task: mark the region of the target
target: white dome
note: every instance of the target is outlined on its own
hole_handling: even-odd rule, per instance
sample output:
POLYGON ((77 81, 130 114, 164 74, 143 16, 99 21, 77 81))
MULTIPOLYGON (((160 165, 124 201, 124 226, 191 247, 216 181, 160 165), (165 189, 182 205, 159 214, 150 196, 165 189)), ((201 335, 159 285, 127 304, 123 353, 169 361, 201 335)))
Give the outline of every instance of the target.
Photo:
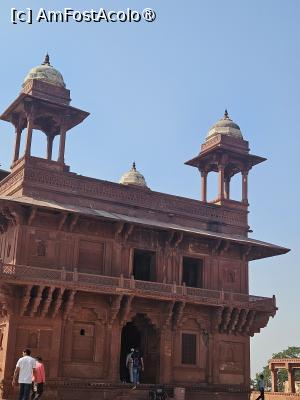
POLYGON ((27 75, 24 80, 23 87, 27 81, 31 79, 43 81, 53 85, 65 88, 66 87, 62 74, 52 66, 50 64, 49 55, 47 54, 43 63, 42 64, 31 69, 27 75))
POLYGON ((121 178, 119 182, 120 184, 127 185, 131 185, 141 187, 148 188, 144 177, 140 172, 136 170, 136 167, 135 162, 134 162, 130 171, 125 173, 121 178))
POLYGON ((229 118, 229 116, 227 110, 225 110, 224 117, 212 126, 208 132, 206 137, 206 141, 219 134, 229 136, 240 139, 243 139, 243 137, 239 126, 229 118))

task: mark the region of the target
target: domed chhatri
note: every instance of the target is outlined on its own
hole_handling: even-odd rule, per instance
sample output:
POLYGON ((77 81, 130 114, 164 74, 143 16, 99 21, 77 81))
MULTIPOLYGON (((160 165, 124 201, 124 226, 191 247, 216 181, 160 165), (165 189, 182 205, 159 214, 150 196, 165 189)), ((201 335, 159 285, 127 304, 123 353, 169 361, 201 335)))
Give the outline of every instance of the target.
POLYGON ((121 184, 125 185, 129 185, 141 187, 149 189, 146 183, 144 176, 138 171, 137 171, 135 162, 134 161, 130 171, 125 173, 121 178, 119 182, 121 184))
POLYGON ((62 74, 50 64, 50 59, 48 54, 47 54, 43 63, 42 64, 31 69, 27 75, 24 80, 23 87, 27 81, 31 79, 38 80, 51 84, 55 86, 66 88, 62 74))
POLYGON ((243 139, 243 137, 239 126, 229 118, 229 116, 227 110, 225 110, 224 117, 214 124, 208 132, 206 137, 206 141, 219 134, 229 136, 240 139, 243 139))

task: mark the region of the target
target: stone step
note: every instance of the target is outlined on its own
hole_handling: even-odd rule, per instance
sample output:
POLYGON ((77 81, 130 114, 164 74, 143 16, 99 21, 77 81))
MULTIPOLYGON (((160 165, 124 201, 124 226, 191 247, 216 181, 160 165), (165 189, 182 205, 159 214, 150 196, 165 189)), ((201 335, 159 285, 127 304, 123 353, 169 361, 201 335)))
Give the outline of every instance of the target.
MULTIPOLYGON (((126 389, 124 390, 115 397, 114 400, 132 400, 130 399, 139 400, 148 400, 149 398, 149 390, 154 390, 152 389, 146 388, 148 389, 138 387, 135 389, 126 389)), ((174 400, 174 398, 169 397, 168 400, 174 400)))
POLYGON ((115 398, 115 400, 124 400, 131 399, 140 400, 148 399, 149 395, 149 389, 147 388, 140 388, 138 385, 134 390, 133 387, 121 389, 119 393, 115 398))

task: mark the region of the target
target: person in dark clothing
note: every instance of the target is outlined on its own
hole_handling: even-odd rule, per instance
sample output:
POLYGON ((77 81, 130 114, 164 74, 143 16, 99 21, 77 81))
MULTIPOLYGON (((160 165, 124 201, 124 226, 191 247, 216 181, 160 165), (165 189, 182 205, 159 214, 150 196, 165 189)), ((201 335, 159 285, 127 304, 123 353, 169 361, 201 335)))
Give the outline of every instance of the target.
POLYGON ((261 400, 259 399, 263 400, 265 399, 264 394, 265 386, 264 379, 264 375, 261 374, 258 381, 258 388, 260 392, 260 394, 257 398, 256 400, 261 400))
POLYGON ((136 350, 132 353, 132 367, 133 381, 133 385, 134 383, 133 389, 135 389, 137 384, 139 384, 140 376, 140 371, 143 371, 144 369, 144 364, 143 359, 138 349, 134 349, 136 350))

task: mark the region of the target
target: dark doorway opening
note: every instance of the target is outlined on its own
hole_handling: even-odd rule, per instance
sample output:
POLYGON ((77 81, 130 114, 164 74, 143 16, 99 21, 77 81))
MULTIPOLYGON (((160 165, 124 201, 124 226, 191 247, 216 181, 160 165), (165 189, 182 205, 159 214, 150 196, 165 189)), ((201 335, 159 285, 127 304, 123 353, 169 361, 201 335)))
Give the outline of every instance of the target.
POLYGON ((133 273, 134 279, 138 280, 147 281, 155 281, 156 277, 155 270, 155 253, 150 251, 138 250, 134 249, 133 266, 133 273))
POLYGON ((141 374, 140 379, 140 383, 151 383, 153 384, 159 382, 159 378, 160 346, 159 337, 156 330, 145 314, 137 314, 133 320, 125 325, 122 330, 121 339, 120 364, 120 375, 121 381, 129 382, 129 372, 126 366, 126 358, 129 353, 131 348, 138 348, 140 351, 144 361, 144 370, 141 374))
POLYGON ((203 260, 186 257, 184 257, 183 260, 182 282, 183 283, 187 284, 185 285, 191 287, 196 287, 200 288, 203 287, 203 260))
POLYGON ((131 321, 124 326, 122 330, 121 341, 120 364, 120 377, 121 381, 130 382, 128 369, 126 367, 126 358, 129 353, 131 348, 141 348, 141 336, 139 331, 135 325, 131 321))

